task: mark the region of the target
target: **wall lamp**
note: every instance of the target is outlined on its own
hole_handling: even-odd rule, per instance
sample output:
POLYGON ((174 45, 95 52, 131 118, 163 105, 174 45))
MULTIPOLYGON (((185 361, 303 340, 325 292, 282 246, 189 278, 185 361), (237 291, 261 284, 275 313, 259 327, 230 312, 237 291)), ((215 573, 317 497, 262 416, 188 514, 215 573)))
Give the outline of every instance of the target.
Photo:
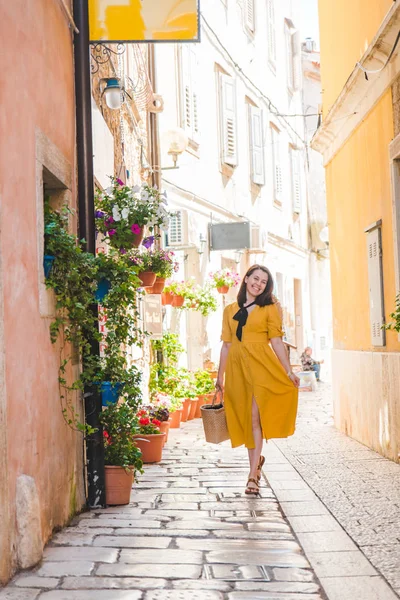
POLYGON ((120 79, 116 77, 112 78, 104 78, 100 79, 99 84, 100 85, 101 97, 105 96, 104 97, 107 105, 110 109, 115 110, 120 109, 123 101, 125 101, 125 97, 127 96, 132 99, 122 84, 120 79))
POLYGON ((168 148, 168 155, 172 157, 173 162, 173 166, 169 167, 162 167, 161 170, 170 170, 179 168, 177 165, 178 158, 187 148, 189 144, 188 136, 184 130, 180 127, 176 127, 169 130, 164 133, 162 137, 164 142, 168 148))
POLYGON ((235 254, 235 259, 234 259, 236 264, 239 264, 241 261, 242 257, 244 253, 244 251, 236 251, 235 254))
POLYGON ((198 254, 201 255, 204 253, 206 246, 207 242, 207 238, 201 233, 200 232, 199 241, 199 246, 197 249, 198 254))

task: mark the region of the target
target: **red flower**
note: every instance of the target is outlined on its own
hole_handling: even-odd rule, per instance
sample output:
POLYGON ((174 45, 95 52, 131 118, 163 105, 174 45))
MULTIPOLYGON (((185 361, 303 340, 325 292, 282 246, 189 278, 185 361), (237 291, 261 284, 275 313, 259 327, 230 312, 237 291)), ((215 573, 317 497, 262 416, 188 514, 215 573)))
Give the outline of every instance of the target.
POLYGON ((158 427, 159 427, 161 423, 158 419, 154 418, 153 420, 152 418, 152 424, 153 424, 158 427))
POLYGON ((149 425, 150 423, 150 419, 146 417, 143 417, 139 419, 139 424, 143 426, 149 425))
POLYGON ((139 412, 138 410, 137 416, 140 417, 144 415, 147 415, 147 411, 145 410, 140 410, 139 412))

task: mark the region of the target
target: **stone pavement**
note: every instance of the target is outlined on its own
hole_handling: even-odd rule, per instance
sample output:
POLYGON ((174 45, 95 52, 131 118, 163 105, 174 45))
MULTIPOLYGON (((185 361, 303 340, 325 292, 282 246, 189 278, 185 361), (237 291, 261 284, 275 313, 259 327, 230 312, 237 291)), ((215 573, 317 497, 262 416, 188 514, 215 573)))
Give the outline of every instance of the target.
MULTIPOLYGON (((349 536, 353 549, 359 547, 378 572, 382 574, 396 592, 400 596, 400 465, 386 459, 361 444, 339 432, 333 427, 331 392, 329 384, 321 384, 317 392, 301 394, 296 434, 286 440, 277 440, 274 444, 289 461, 296 471, 299 478, 297 486, 274 484, 267 467, 267 473, 275 493, 297 534, 310 559, 310 554, 324 550, 324 540, 329 534, 323 534, 324 528, 317 520, 295 515, 290 501, 294 499, 295 489, 303 489, 300 480, 307 483, 313 491, 313 497, 320 499, 327 509, 349 536)), ((316 572, 321 578, 326 591, 330 592, 332 581, 324 581, 324 571, 315 566, 316 572)), ((349 539, 337 548, 350 549, 349 539)), ((331 559, 340 558, 336 553, 331 559)))
POLYGON ((268 479, 264 481, 261 499, 246 498, 243 493, 248 471, 246 452, 243 448, 232 450, 227 442, 219 446, 205 444, 200 420, 184 424, 181 430, 172 430, 161 465, 148 466, 138 485, 134 486, 130 505, 81 514, 68 528, 55 535, 46 549, 43 562, 34 570, 19 574, 0 594, 0 600, 324 600, 393 600, 398 598, 371 562, 398 591, 398 559, 391 551, 398 543, 395 510, 399 497, 390 481, 399 477, 399 467, 335 431, 331 425, 329 387, 321 385, 320 392, 301 394, 298 430, 292 439, 267 444, 264 472, 268 479))

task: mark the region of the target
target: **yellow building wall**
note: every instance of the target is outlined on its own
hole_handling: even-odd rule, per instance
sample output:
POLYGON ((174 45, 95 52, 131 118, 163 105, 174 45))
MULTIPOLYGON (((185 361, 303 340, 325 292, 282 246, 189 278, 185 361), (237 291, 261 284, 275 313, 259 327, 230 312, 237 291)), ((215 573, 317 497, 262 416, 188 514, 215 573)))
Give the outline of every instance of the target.
POLYGON ((362 56, 375 35, 385 16, 393 4, 393 0, 374 0, 370 3, 362 0, 319 0, 320 39, 323 98, 323 107, 324 115, 328 112, 343 88, 356 63, 362 56))
MULTIPOLYGON (((395 281, 391 185, 388 146, 393 137, 393 115, 391 93, 389 89, 373 110, 329 164, 326 169, 328 216, 330 227, 330 246, 334 321, 333 326, 335 348, 349 350, 373 350, 371 343, 367 250, 364 229, 377 220, 382 219, 384 290, 386 319, 393 310, 396 291, 395 281)), ((399 350, 397 335, 387 331, 387 351, 399 350)))

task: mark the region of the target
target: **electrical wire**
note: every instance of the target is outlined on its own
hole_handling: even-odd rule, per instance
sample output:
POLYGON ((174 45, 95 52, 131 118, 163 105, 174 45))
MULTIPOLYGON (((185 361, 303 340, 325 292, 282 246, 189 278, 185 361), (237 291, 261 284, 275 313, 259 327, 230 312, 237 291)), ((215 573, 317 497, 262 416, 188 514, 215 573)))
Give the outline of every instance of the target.
POLYGON ((396 37, 396 39, 391 51, 384 65, 379 69, 373 70, 369 70, 367 69, 359 62, 356 63, 356 66, 364 72, 365 79, 368 81, 368 75, 371 74, 377 74, 383 71, 386 67, 390 61, 393 55, 400 40, 400 31, 399 31, 396 37))

